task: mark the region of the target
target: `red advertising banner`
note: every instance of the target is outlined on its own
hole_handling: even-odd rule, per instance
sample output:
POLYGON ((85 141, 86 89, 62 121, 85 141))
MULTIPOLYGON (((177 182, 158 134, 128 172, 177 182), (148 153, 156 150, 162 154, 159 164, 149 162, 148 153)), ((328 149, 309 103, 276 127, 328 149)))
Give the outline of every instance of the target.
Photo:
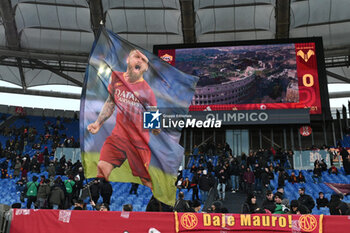
POLYGON ((10 233, 74 233, 78 232, 91 233, 107 233, 111 232, 134 233, 144 232, 149 233, 202 232, 214 233, 215 232, 221 233, 235 231, 242 233, 249 232, 264 232, 323 233, 341 233, 349 232, 350 226, 350 216, 296 215, 238 214, 179 213, 165 212, 121 212, 113 211, 109 212, 91 211, 49 210, 38 210, 14 209, 12 215, 12 219, 10 227, 10 233))
POLYGON ((10 229, 10 233, 93 233, 106 233, 110 232, 133 233, 138 233, 143 232, 148 233, 171 232, 175 232, 174 228, 175 224, 174 213, 160 212, 149 213, 139 212, 119 212, 113 211, 107 212, 101 211, 57 210, 39 210, 15 209, 13 212, 13 217, 10 229))
POLYGON ((308 232, 319 233, 322 225, 323 216, 313 215, 268 215, 258 214, 254 215, 246 214, 205 214, 183 213, 178 213, 177 228, 177 232, 202 231, 218 232, 227 231, 257 231, 280 232, 308 232))

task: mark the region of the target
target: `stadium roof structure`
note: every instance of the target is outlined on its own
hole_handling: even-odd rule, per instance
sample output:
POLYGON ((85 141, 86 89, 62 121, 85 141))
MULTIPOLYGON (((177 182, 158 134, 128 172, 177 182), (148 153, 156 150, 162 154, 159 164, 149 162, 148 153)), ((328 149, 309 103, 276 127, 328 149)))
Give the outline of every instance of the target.
MULTIPOLYGON (((151 51, 154 44, 190 43, 288 38, 322 36, 325 50, 328 83, 350 83, 349 57, 350 53, 350 2, 346 0, 0 0, 0 80, 6 81, 18 85, 19 88, 0 87, 1 92, 33 94, 59 97, 80 98, 76 95, 41 91, 34 91, 28 88, 42 85, 59 84, 77 86, 82 86, 84 73, 89 53, 100 24, 131 42, 151 51)), ((335 97, 350 97, 350 92, 341 92, 335 97)))

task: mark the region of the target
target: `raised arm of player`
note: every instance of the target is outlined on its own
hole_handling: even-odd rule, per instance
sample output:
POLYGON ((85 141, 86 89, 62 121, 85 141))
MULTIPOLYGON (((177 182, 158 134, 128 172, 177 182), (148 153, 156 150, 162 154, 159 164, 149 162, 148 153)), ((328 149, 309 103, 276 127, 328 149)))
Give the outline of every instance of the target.
POLYGON ((104 122, 112 115, 115 109, 115 104, 111 96, 109 95, 97 119, 94 123, 89 124, 87 128, 90 133, 95 134, 99 131, 104 122))

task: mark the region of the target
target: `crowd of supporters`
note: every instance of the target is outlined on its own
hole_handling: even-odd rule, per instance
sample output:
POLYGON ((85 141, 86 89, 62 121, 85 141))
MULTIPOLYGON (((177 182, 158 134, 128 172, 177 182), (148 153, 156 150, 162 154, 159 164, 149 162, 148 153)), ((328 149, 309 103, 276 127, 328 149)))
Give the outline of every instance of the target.
MULTIPOLYGON (((192 190, 192 198, 190 202, 184 199, 184 194, 181 192, 173 210, 198 212, 201 206, 207 201, 209 192, 214 186, 217 191, 217 199, 209 209, 201 211, 216 212, 228 212, 227 208, 221 204, 227 199, 227 192, 237 192, 246 193, 247 197, 241 208, 241 213, 311 213, 315 203, 311 196, 307 195, 304 188, 299 189, 300 197, 296 200, 286 200, 284 193, 284 187, 286 182, 293 184, 307 182, 301 171, 292 171, 290 176, 285 169, 293 169, 293 151, 271 148, 252 151, 247 155, 243 153, 239 156, 232 156, 232 151, 228 144, 223 145, 210 143, 203 148, 194 147, 193 156, 198 160, 199 166, 194 165, 189 169, 193 175, 191 180, 183 176, 181 170, 175 185, 180 190, 192 190), (278 186, 273 188, 271 180, 275 179, 278 175, 278 186), (257 196, 262 196, 264 200, 262 205, 257 205, 257 196), (213 161, 216 154, 220 155, 215 166, 213 161)), ((73 164, 71 160, 65 158, 53 159, 56 147, 79 147, 79 141, 72 137, 68 137, 64 131, 66 119, 62 119, 58 117, 55 122, 43 119, 44 134, 39 134, 36 128, 31 126, 17 128, 13 127, 5 127, 0 130, 0 134, 8 138, 3 146, 0 142, 0 158, 7 158, 0 164, 1 178, 17 178, 17 190, 23 202, 27 198, 27 208, 44 208, 63 209, 70 208, 73 204, 77 210, 86 205, 79 199, 85 178, 80 160, 73 164), (32 149, 37 151, 34 155, 23 154, 23 148, 30 144, 32 149), (48 175, 34 176, 31 181, 27 180, 27 172, 40 174, 46 170, 48 175), (12 176, 9 175, 9 169, 13 170, 12 176), (47 145, 50 145, 50 152, 47 145)), ((110 201, 113 191, 110 183, 102 179, 95 179, 89 186, 89 194, 91 198, 91 203, 96 209, 109 210, 110 201), (104 204, 96 204, 101 196, 104 204)), ((343 214, 348 213, 348 206, 342 201, 343 197, 339 195, 332 195, 329 201, 321 192, 316 202, 318 208, 329 207, 331 214, 343 214)), ((323 160, 315 160, 312 178, 315 183, 322 183, 322 171, 328 171, 331 175, 340 173, 332 162, 329 167, 323 160)), ((172 210, 169 206, 165 206, 153 197, 147 207, 147 211, 172 210)), ((350 175, 350 159, 347 150, 341 150, 340 154, 342 158, 345 173, 350 175)), ((137 194, 137 185, 133 184, 130 194, 137 194)), ((331 160, 337 156, 334 152, 330 152, 331 160)), ((132 209, 129 205, 126 209, 132 209)))
MULTIPOLYGON (((218 159, 217 166, 213 166, 213 157, 207 155, 201 154, 196 145, 193 151, 193 155, 194 159, 198 158, 198 167, 194 164, 190 168, 190 172, 194 174, 191 181, 180 172, 176 183, 177 189, 192 189, 192 200, 189 200, 189 206, 195 201, 199 201, 203 204, 206 202, 209 190, 216 184, 217 192, 217 199, 209 209, 202 211, 215 212, 226 212, 227 208, 222 204, 226 197, 225 193, 229 191, 233 193, 239 192, 246 193, 247 199, 242 205, 241 210, 242 213, 298 213, 302 214, 311 213, 315 205, 315 201, 311 196, 306 194, 304 186, 299 189, 299 198, 296 200, 287 200, 284 193, 284 187, 287 181, 292 184, 299 183, 306 183, 306 180, 301 171, 292 170, 289 176, 285 169, 293 169, 293 151, 288 151, 269 149, 260 149, 257 151, 251 151, 247 156, 244 152, 238 157, 232 156, 230 147, 227 144, 221 149, 210 147, 211 151, 215 151, 220 155, 218 159), (273 188, 271 180, 275 179, 276 174, 278 177, 278 186, 273 188), (257 204, 257 196, 265 198, 261 206, 257 204), (198 189, 200 193, 201 199, 198 195, 198 189)), ((331 200, 327 199, 321 191, 317 200, 317 208, 328 207, 331 214, 349 214, 349 206, 343 201, 343 196, 335 194, 331 196, 331 200)), ((331 166, 329 169, 323 160, 315 160, 312 178, 315 183, 322 183, 322 172, 327 171, 331 174, 338 174, 338 170, 332 162, 333 156, 331 159, 331 166)), ((345 165, 349 160, 349 154, 345 149, 341 149, 340 154, 343 158, 344 169, 346 173, 345 165)), ((178 208, 177 211, 187 211, 188 209, 178 208)), ((183 203, 180 207, 186 206, 183 203)))

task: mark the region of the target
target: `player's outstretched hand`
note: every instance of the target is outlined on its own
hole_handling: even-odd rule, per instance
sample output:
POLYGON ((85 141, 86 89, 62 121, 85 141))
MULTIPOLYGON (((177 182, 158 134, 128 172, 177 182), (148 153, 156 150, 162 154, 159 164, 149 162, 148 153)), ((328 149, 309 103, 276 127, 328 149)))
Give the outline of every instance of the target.
POLYGON ((152 129, 152 133, 157 136, 159 133, 160 135, 161 130, 159 129, 152 129))
POLYGON ((95 122, 90 124, 87 126, 87 129, 90 133, 95 134, 100 130, 101 126, 101 125, 95 122))

